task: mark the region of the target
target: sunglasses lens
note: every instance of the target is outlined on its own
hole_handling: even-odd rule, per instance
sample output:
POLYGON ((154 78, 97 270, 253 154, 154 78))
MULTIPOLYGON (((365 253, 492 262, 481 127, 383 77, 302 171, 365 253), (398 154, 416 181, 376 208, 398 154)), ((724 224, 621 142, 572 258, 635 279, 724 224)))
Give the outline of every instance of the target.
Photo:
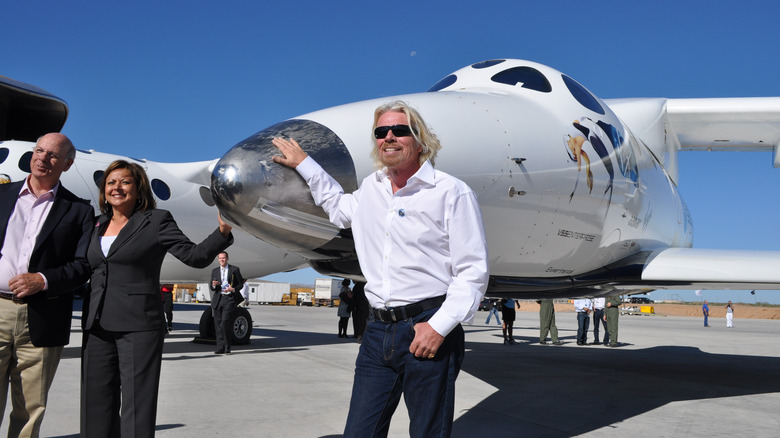
POLYGON ((390 129, 391 128, 387 126, 383 126, 381 127, 377 127, 374 132, 376 138, 378 139, 385 138, 390 129))
POLYGON ((397 137, 401 137, 410 136, 412 133, 410 127, 407 125, 394 125, 390 126, 381 126, 376 128, 374 132, 376 139, 381 139, 386 137, 388 132, 392 130, 393 134, 397 137))
POLYGON ((394 135, 398 137, 403 137, 411 135, 411 131, 408 125, 394 125, 392 128, 394 135))

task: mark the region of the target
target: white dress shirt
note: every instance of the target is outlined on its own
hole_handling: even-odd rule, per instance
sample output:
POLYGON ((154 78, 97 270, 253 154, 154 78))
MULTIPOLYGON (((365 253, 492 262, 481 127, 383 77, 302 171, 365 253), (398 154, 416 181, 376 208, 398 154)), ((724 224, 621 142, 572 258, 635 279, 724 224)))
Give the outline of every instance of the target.
POLYGON ((224 295, 231 295, 229 294, 231 293, 226 290, 229 286, 228 276, 229 266, 229 265, 224 266, 226 267, 220 267, 221 279, 221 294, 224 295))
POLYGON ((586 309, 592 311, 593 309, 592 300, 590 299, 574 299, 573 302, 576 312, 584 312, 586 309))
MULTIPOLYGON (((0 260, 0 292, 11 293, 8 283, 14 276, 29 272, 29 262, 39 233, 51 209, 59 187, 59 183, 52 189, 37 197, 29 187, 29 177, 21 189, 16 204, 8 222, 0 260)), ((39 273, 44 280, 44 290, 48 289, 48 283, 46 277, 39 273)))
POLYGON ((463 182, 443 172, 437 171, 427 162, 407 181, 407 185, 394 194, 387 174, 382 170, 374 172, 364 179, 359 189, 346 195, 340 185, 311 158, 307 158, 295 168, 310 186, 315 202, 327 212, 332 223, 342 228, 351 228, 361 269, 367 281, 365 292, 370 305, 375 308, 402 306, 446 294, 446 301, 428 322, 437 333, 445 336, 461 322, 471 322, 486 290, 488 278, 487 249, 483 224, 475 193, 463 182))
POLYGON ((593 306, 594 310, 604 309, 605 307, 605 298, 601 297, 602 298, 594 298, 593 301, 593 306))

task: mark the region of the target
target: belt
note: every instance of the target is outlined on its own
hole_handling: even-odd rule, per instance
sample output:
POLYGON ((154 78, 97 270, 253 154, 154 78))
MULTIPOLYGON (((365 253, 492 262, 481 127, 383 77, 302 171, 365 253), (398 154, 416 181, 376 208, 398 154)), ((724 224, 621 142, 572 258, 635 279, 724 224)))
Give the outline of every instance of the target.
POLYGON ((384 323, 391 323, 408 319, 413 317, 427 310, 438 307, 445 301, 447 295, 442 295, 404 306, 385 308, 369 308, 369 312, 372 317, 384 323))
POLYGON ((26 304, 28 299, 24 298, 19 298, 14 294, 10 293, 6 293, 0 292, 0 299, 10 300, 18 304, 26 304))

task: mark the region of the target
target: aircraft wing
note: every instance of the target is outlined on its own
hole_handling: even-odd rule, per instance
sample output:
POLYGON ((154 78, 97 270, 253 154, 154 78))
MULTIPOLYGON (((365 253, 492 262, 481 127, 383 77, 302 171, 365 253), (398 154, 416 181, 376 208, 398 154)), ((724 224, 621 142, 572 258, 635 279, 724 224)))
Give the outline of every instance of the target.
POLYGON ((666 101, 668 118, 670 126, 677 135, 681 150, 714 150, 775 151, 775 168, 780 166, 777 156, 777 148, 780 141, 780 97, 763 97, 761 98, 713 98, 691 99, 670 99, 666 101))
POLYGON ((38 87, 8 78, 0 75, 0 141, 12 139, 35 142, 41 135, 51 132, 60 132, 68 116, 68 108, 65 101, 38 87))
POLYGON ((725 250, 685 248, 670 248, 653 253, 647 260, 641 274, 641 281, 653 284, 658 284, 670 289, 749 289, 776 290, 780 289, 780 251, 725 250))

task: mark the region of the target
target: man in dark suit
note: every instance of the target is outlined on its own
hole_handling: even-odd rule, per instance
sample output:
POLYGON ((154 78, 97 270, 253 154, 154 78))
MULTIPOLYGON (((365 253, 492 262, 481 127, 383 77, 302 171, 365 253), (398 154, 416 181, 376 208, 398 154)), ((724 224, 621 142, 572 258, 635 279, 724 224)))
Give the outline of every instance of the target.
POLYGON ((38 436, 46 405, 48 391, 53 380, 64 345, 69 342, 74 289, 84 284, 90 275, 86 256, 90 234, 93 226, 94 212, 88 202, 75 196, 59 183, 60 176, 73 164, 76 152, 70 140, 60 133, 49 133, 37 140, 30 163, 31 173, 24 181, 0 185, 0 422, 5 406, 9 381, 12 387, 9 436, 38 436))
POLYGON ((240 293, 244 280, 238 267, 228 264, 228 254, 223 251, 218 256, 220 267, 213 269, 211 276, 211 283, 212 297, 211 304, 214 318, 217 347, 215 354, 230 354, 232 329, 229 324, 235 316, 235 308, 244 300, 240 293))

